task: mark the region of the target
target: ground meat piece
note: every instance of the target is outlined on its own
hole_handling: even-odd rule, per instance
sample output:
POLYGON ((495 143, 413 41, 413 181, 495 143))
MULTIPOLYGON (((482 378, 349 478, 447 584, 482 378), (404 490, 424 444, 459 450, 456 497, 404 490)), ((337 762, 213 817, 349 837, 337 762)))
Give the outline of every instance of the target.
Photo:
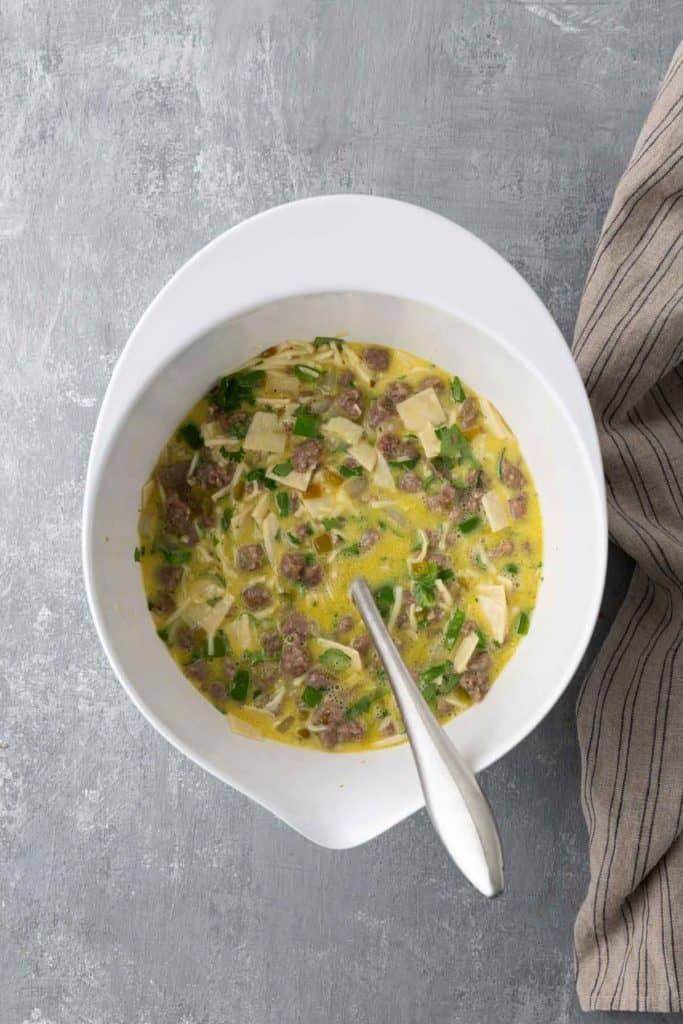
POLYGON ((311 657, 306 649, 300 642, 296 641, 287 641, 283 644, 282 653, 282 673, 289 678, 295 678, 304 674, 309 668, 311 664, 311 657))
POLYGON ((189 460, 185 460, 174 464, 165 466, 160 468, 157 475, 160 483, 163 489, 167 494, 173 490, 182 496, 186 496, 189 492, 189 485, 187 479, 187 475, 191 464, 189 460))
POLYGON ((360 465, 356 459, 351 456, 344 457, 343 464, 344 466, 350 469, 357 469, 360 465))
POLYGON ((514 553, 514 544, 512 540, 506 539, 493 548, 490 553, 495 558, 508 556, 514 553))
POLYGON ((158 591, 150 601, 151 609, 162 614, 169 614, 175 610, 176 606, 176 602, 170 593, 166 591, 158 591))
POLYGON ((298 495, 292 494, 290 495, 289 504, 290 514, 294 514, 298 510, 300 506, 300 500, 298 495))
POLYGON ((242 591, 242 598, 246 607, 252 610, 263 608, 271 602, 271 594, 267 587, 262 583, 254 583, 242 591))
POLYGON ((280 564, 280 571, 282 575, 291 580, 299 581, 306 566, 306 561, 304 555, 299 552, 288 552, 283 555, 280 564))
POLYGON ((508 504, 511 516, 515 519, 519 519, 524 518, 527 512, 528 499, 526 493, 521 493, 509 500, 508 504))
POLYGON ((409 441, 405 441, 393 434, 385 434, 378 440, 377 447, 387 460, 395 461, 402 460, 409 460, 419 457, 419 450, 413 442, 409 441))
POLYGON ((305 586, 310 587, 318 586, 322 582, 323 576, 323 567, 318 563, 305 566, 302 576, 302 581, 305 586))
POLYGON ((241 571, 253 572, 262 568, 265 561, 265 553, 261 543, 256 543, 241 546, 237 550, 237 568, 241 571))
POLYGON ((230 462, 225 465, 219 465, 211 461, 206 461, 197 467, 194 475, 198 483, 204 488, 209 491, 215 491, 227 486, 232 481, 236 468, 236 463, 230 462))
POLYGON ((380 426, 385 423, 393 417, 395 413, 394 405, 385 396, 375 401, 370 405, 368 413, 368 425, 372 430, 376 430, 380 426))
POLYGON ((371 347, 363 350, 362 357, 367 366, 374 371, 380 372, 385 371, 389 368, 391 356, 389 350, 381 347, 371 347))
POLYGON ((334 679, 324 672, 317 668, 313 668, 307 672, 304 681, 306 685, 318 690, 325 690, 334 685, 334 679))
POLYGON ((224 683, 219 681, 211 681, 207 686, 203 687, 213 700, 218 701, 226 700, 226 688, 224 683))
POLYGON ((436 704, 436 712, 439 717, 444 717, 451 713, 453 709, 451 704, 445 697, 438 697, 436 704))
POLYGON ((183 575, 183 569, 181 566, 161 565, 156 569, 155 576, 160 587, 165 591, 172 591, 176 589, 183 575))
POLYGON ((476 398, 469 396, 462 404, 459 415, 460 422, 463 428, 467 430, 473 427, 479 414, 479 405, 476 398))
POLYGON ((314 725, 338 725, 344 720, 345 714, 345 708, 332 696, 328 695, 324 700, 314 711, 311 720, 314 725))
POLYGON ((410 493, 415 493, 421 490, 423 485, 422 479, 413 471, 407 471, 402 474, 398 481, 398 489, 410 493))
POLYGON ((438 512, 447 512, 453 508, 456 493, 455 488, 450 485, 445 485, 439 493, 427 496, 426 501, 427 506, 431 511, 438 512))
POLYGON ((181 499, 175 492, 172 491, 167 494, 166 501, 165 517, 164 519, 165 527, 170 533, 180 536, 187 534, 191 526, 191 511, 190 506, 181 499))
POLYGON ((261 690, 271 687, 279 679, 279 666, 273 663, 261 662, 254 665, 252 669, 252 674, 255 687, 261 690))
POLYGON ((363 634, 352 644, 356 651, 360 654, 361 658, 365 658, 372 651, 373 647, 372 640, 368 634, 363 634))
POLYGON ((184 667, 185 674, 192 679, 199 682, 206 682, 208 678, 208 666, 206 661, 202 660, 197 660, 184 667))
POLYGON ((198 518, 199 525, 204 529, 210 529, 216 525, 216 517, 213 511, 208 512, 204 511, 198 518))
POLYGON ((427 610, 425 617, 425 621, 430 624, 434 624, 440 622, 443 617, 443 609, 439 606, 433 606, 427 610))
POLYGON ((239 410, 228 413, 218 410, 216 417, 220 424, 222 430, 228 435, 234 437, 242 438, 246 435, 251 416, 247 411, 239 410))
POLYGON ((513 489, 518 490, 522 488, 526 481, 525 477, 521 470, 507 459, 503 458, 501 462, 501 476, 505 484, 513 489))
POLYGON ((336 742, 353 742, 361 740, 365 736, 366 730, 366 726, 363 720, 358 718, 354 718, 343 721, 340 725, 336 727, 336 742))
POLYGON ((484 483, 484 476, 480 468, 476 467, 472 467, 466 471, 466 481, 469 486, 480 485, 484 483))
POLYGON ((365 530, 361 535, 359 544, 361 552, 365 552, 371 549, 379 540, 381 535, 379 530, 372 528, 365 530))
POLYGON ((488 675, 483 675, 476 672, 468 671, 461 676, 459 685, 470 695, 475 702, 479 702, 487 693, 490 686, 488 675))
POLYGON ((174 641, 181 650, 189 652, 194 648, 194 632, 186 625, 181 625, 176 631, 174 637, 174 641))
POLYGON ((291 612, 282 619, 280 628, 283 636, 286 640, 295 640, 302 644, 312 632, 312 624, 302 615, 296 612, 291 612))
POLYGON ((344 370, 339 374, 338 382, 341 387, 349 387, 355 385, 355 378, 353 373, 349 370, 344 370))
POLYGON ((311 527, 306 523, 301 523, 294 528, 291 532, 301 541, 307 539, 311 534, 311 527))
POLYGON ((263 650, 268 657, 276 657, 280 653, 282 646, 282 639, 278 631, 276 630, 265 634, 262 639, 263 650))
POLYGON ((411 386, 404 381, 396 380, 391 383, 387 388, 383 397, 393 410, 395 410, 396 405, 402 402, 411 395, 412 391, 411 386))
POLYGON ((237 670, 237 666, 233 659, 227 657, 222 660, 222 674, 226 681, 232 682, 235 676, 237 670))
POLYGON ((361 393, 355 388, 350 388, 339 395, 336 400, 335 407, 339 414, 351 420, 357 420, 362 416, 361 393))
POLYGON ((482 488, 476 487, 462 490, 459 494, 459 505, 460 513, 465 517, 470 517, 481 511, 481 500, 485 492, 482 488))
POLYGON ((353 627, 354 621, 352 615, 346 615, 341 617, 337 625, 336 630, 339 633, 346 633, 350 631, 353 627))
POLYGON ((310 469, 317 467, 323 451, 323 443, 318 440, 310 439, 298 445, 293 451, 291 459, 294 470, 298 472, 305 472, 310 469))
POLYGON ((492 664, 491 655, 485 651, 481 651, 472 657, 467 667, 468 671, 481 674, 490 672, 492 664))
POLYGON ((438 392, 443 391, 445 387, 445 383, 442 378, 435 376, 429 376, 419 383, 418 388, 419 392, 431 387, 438 392))

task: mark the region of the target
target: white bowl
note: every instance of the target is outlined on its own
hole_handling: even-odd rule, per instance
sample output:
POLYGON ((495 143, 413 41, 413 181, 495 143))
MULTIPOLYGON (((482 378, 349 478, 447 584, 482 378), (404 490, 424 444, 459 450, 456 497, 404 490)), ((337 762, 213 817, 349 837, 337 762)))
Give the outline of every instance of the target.
POLYGON ((283 340, 344 333, 352 338, 411 350, 456 374, 496 403, 518 436, 540 493, 544 523, 544 577, 530 632, 483 702, 456 719, 446 729, 476 771, 509 751, 543 718, 569 683, 591 636, 603 589, 607 544, 606 511, 601 462, 593 420, 582 384, 563 339, 541 301, 504 260, 471 234, 435 214, 397 201, 361 196, 333 196, 302 201, 273 209, 226 232, 191 259, 159 294, 137 325, 117 365, 103 403, 94 438, 85 488, 83 555, 88 598, 99 636, 114 670, 137 707, 167 739, 204 768, 262 804, 307 837, 327 847, 347 848, 372 838, 419 808, 424 802, 408 745, 378 751, 337 755, 248 740, 231 733, 224 718, 185 680, 156 636, 133 555, 140 490, 162 446, 180 418, 216 378, 267 347, 283 340))

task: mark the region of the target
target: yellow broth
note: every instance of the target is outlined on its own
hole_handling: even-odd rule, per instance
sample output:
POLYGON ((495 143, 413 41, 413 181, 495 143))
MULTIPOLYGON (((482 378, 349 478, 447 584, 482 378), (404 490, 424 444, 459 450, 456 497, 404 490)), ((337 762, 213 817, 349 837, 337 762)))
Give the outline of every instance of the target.
POLYGON ((530 626, 542 569, 542 526, 538 497, 515 436, 494 407, 458 379, 410 353, 329 339, 288 343, 268 351, 222 380, 189 412, 165 447, 143 491, 137 557, 156 630, 182 671, 239 733, 317 749, 356 750, 400 742, 404 728, 383 671, 347 593, 352 579, 360 573, 368 580, 404 658, 434 713, 444 722, 482 698, 530 626))

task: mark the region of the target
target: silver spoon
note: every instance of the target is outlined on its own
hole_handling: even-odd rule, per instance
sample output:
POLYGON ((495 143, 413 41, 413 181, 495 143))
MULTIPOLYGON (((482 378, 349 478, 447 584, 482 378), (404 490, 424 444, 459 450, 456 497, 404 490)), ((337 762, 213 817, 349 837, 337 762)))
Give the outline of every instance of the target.
POLYGON ((497 827, 489 804, 474 775, 434 717, 416 686, 378 611, 368 585, 363 578, 356 578, 350 588, 351 596, 367 628, 385 668, 404 722, 432 823, 453 860, 468 880, 488 898, 501 894, 504 886, 503 854, 497 827))

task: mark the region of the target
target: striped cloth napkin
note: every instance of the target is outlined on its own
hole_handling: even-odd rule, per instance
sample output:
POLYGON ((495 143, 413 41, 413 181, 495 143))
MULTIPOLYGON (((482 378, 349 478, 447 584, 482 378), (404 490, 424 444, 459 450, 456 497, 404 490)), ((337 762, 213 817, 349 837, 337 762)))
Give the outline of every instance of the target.
POLYGON ((587 388, 598 427, 606 472, 611 536, 637 562, 630 588, 609 635, 579 694, 577 713, 582 762, 582 801, 589 834, 590 884, 575 926, 577 989, 583 1010, 682 1011, 683 979, 683 526, 683 43, 675 55, 609 211, 586 283, 575 334, 574 353, 587 388))

